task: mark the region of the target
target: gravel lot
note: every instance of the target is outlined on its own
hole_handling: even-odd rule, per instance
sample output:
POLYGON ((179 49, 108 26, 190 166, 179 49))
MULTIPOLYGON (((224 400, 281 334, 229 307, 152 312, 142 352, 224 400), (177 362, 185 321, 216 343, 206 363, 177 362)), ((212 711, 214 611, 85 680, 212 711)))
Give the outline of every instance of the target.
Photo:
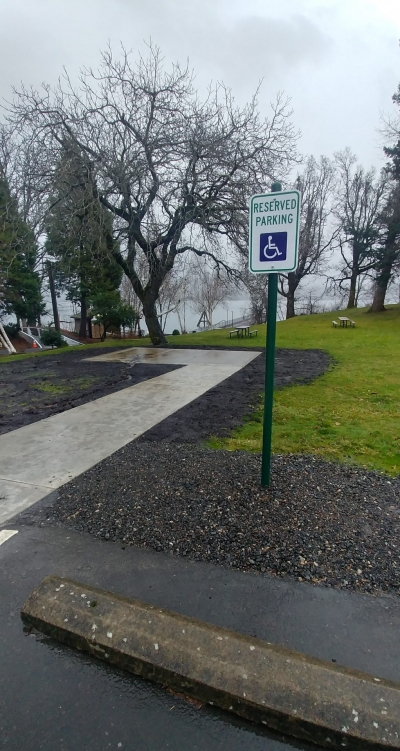
MULTIPOLYGON (((243 369, 142 436, 60 489, 57 500, 50 506, 33 509, 24 514, 25 523, 60 524, 124 545, 137 545, 235 568, 292 577, 322 585, 356 590, 376 594, 400 594, 400 478, 390 479, 376 472, 330 463, 308 456, 274 456, 271 491, 259 487, 261 457, 243 452, 213 451, 200 445, 205 436, 228 434, 258 402, 264 379, 264 357, 260 356, 243 369)), ((312 380, 329 368, 329 358, 324 352, 277 350, 276 387, 312 380)), ((93 376, 103 366, 109 392, 149 377, 152 366, 97 362, 87 364, 93 376)), ((61 376, 65 378, 69 364, 77 373, 82 365, 79 352, 74 361, 71 355, 48 364, 52 358, 43 358, 30 364, 29 377, 37 366, 42 366, 38 376, 43 379, 43 369, 62 365, 61 376)), ((91 392, 76 397, 86 401, 101 394, 91 392)), ((58 401, 53 408, 58 411, 65 407, 58 401)))
POLYGON ((103 539, 153 548, 157 550, 245 570, 271 573, 335 587, 360 590, 364 592, 400 594, 400 478, 391 481, 378 473, 342 466, 305 456, 274 456, 272 476, 273 489, 268 491, 260 489, 260 457, 242 452, 213 451, 192 445, 149 442, 133 442, 61 489, 56 503, 45 511, 48 524, 62 523, 103 539))

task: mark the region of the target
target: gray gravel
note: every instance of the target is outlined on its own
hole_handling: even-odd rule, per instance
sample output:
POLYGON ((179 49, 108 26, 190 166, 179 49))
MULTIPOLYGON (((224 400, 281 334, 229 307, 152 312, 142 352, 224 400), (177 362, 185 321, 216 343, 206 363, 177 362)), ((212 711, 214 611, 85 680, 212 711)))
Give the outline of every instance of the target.
POLYGON ((55 504, 44 512, 49 524, 62 523, 105 540, 140 546, 244 570, 266 572, 335 587, 378 593, 400 594, 400 478, 390 480, 378 473, 331 463, 305 456, 274 456, 271 492, 260 488, 260 457, 242 452, 214 451, 197 446, 150 442, 133 442, 62 488, 55 504))
MULTIPOLYGON (((24 514, 24 523, 62 524, 123 546, 136 545, 239 569, 292 577, 322 585, 379 593, 400 594, 400 478, 390 480, 381 474, 304 456, 274 456, 271 491, 260 488, 260 457, 244 452, 213 451, 198 445, 206 436, 228 434, 258 402, 264 379, 264 359, 262 355, 237 373, 156 426, 141 437, 63 487, 52 505, 35 507, 24 514)), ((330 366, 329 356, 320 351, 277 350, 275 387, 311 381, 330 366)))

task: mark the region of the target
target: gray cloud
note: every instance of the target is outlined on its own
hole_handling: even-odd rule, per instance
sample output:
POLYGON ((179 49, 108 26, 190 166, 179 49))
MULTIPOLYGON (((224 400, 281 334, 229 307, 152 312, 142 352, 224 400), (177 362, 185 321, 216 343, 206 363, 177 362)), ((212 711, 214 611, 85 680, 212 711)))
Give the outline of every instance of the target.
POLYGON ((332 48, 332 41, 313 23, 302 16, 297 16, 287 19, 280 19, 257 16, 248 16, 237 21, 231 28, 220 33, 214 47, 213 58, 219 65, 225 77, 242 85, 250 80, 254 81, 264 78, 269 82, 277 77, 277 89, 280 85, 279 80, 294 68, 306 65, 314 65, 320 63, 332 48))
POLYGON ((330 153, 349 144, 366 161, 377 161, 375 130, 379 122, 379 110, 390 107, 390 97, 398 83, 398 38, 400 31, 375 9, 363 14, 361 0, 292 0, 171 0, 3 0, 0 33, 0 96, 9 98, 11 85, 23 81, 37 86, 43 81, 54 83, 65 64, 73 79, 82 65, 98 66, 100 50, 110 41, 115 50, 121 41, 136 57, 138 50, 145 52, 145 41, 151 39, 163 49, 167 63, 177 60, 184 62, 189 57, 201 89, 211 80, 225 80, 241 102, 251 96, 259 80, 263 78, 261 106, 266 111, 277 90, 284 90, 292 97, 295 123, 304 133, 302 150, 330 153))
POLYGON ((67 3, 60 0, 36 0, 34 4, 24 0, 7 1, 2 12, 2 25, 0 33, 1 92, 12 82, 50 80, 57 77, 63 64, 76 68, 85 63, 93 63, 109 37, 115 47, 121 40, 127 48, 143 47, 143 41, 152 37, 172 59, 189 57, 195 63, 201 77, 203 72, 209 77, 227 78, 232 82, 244 84, 250 75, 253 81, 265 76, 269 78, 278 67, 282 70, 306 63, 314 64, 323 57, 330 45, 329 39, 312 21, 300 15, 282 19, 259 15, 235 16, 232 12, 227 13, 225 0, 192 0, 189 4, 178 0, 116 0, 112 3, 101 0, 71 0, 67 3))

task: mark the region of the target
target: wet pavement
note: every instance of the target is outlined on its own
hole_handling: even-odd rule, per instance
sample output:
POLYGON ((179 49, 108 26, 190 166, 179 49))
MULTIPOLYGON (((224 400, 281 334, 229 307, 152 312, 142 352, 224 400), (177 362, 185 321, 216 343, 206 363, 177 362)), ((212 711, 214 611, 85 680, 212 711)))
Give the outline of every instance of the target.
POLYGON ((286 751, 293 749, 317 748, 267 734, 255 726, 209 708, 199 708, 177 696, 59 645, 47 638, 23 634, 19 611, 30 591, 46 575, 56 573, 249 634, 383 677, 400 681, 400 650, 398 643, 400 620, 400 603, 390 597, 378 598, 276 579, 270 576, 226 570, 209 564, 192 562, 147 550, 107 543, 64 529, 26 526, 21 519, 5 527, 19 531, 0 546, 0 746, 8 751, 100 751, 119 748, 131 751, 176 750, 286 751))
POLYGON ((167 366, 167 372, 73 408, 0 436, 0 524, 45 496, 53 489, 59 487, 124 446, 241 369, 261 354, 257 351, 239 351, 187 350, 134 348, 118 353, 108 353, 92 360, 100 364, 120 358, 128 361, 147 362, 167 366), (171 366, 186 366, 171 370, 171 366))

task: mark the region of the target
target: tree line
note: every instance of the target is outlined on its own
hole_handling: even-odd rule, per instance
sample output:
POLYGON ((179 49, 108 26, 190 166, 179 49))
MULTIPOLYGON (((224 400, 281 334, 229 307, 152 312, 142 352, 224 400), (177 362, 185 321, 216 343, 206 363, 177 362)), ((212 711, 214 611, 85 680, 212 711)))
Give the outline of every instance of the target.
MULTIPOLYGON (((133 326, 143 314, 153 344, 166 342, 162 320, 172 308, 182 315, 181 301, 189 297, 198 308, 211 312, 234 289, 244 288, 250 298, 253 318, 258 322, 266 319, 266 278, 248 273, 248 200, 251 194, 264 191, 275 178, 301 191, 302 199, 298 269, 279 277, 279 291, 289 318, 295 315, 299 292, 307 279, 321 279, 325 290, 343 297, 348 308, 356 307, 362 286, 367 278, 373 289, 372 311, 383 311, 387 289, 400 272, 400 118, 384 123, 386 164, 381 172, 361 166, 348 148, 330 158, 301 158, 289 103, 279 94, 267 119, 259 113, 259 90, 246 106, 237 106, 231 91, 219 83, 201 100, 189 69, 176 65, 167 70, 159 50, 151 47, 148 59, 134 63, 124 50, 118 58, 107 48, 98 70, 84 70, 76 87, 66 74, 56 87, 44 86, 38 91, 22 86, 4 112, 0 133, 0 316, 14 316, 32 326, 44 315, 42 261, 51 262, 55 287, 81 308, 81 336, 86 335, 88 309, 97 311, 104 322, 133 326)), ((397 108, 400 104, 400 88, 393 98, 397 108)))

